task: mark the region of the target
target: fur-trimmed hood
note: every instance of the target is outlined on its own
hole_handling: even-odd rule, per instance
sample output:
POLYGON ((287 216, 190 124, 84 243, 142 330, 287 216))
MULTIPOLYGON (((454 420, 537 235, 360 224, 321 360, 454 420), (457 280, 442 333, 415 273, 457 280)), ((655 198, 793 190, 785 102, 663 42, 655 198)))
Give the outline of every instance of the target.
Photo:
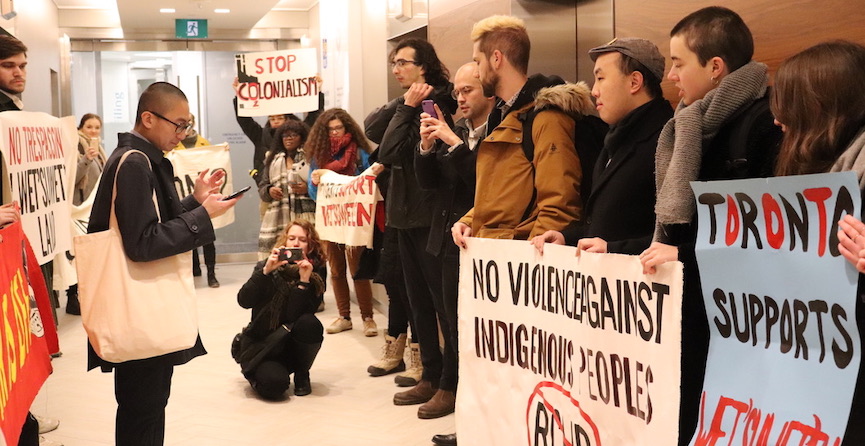
POLYGON ((591 90, 585 82, 580 81, 576 83, 567 83, 544 88, 540 89, 535 98, 535 110, 538 111, 549 108, 556 108, 570 114, 583 115, 591 114, 594 109, 594 104, 591 97, 591 90))

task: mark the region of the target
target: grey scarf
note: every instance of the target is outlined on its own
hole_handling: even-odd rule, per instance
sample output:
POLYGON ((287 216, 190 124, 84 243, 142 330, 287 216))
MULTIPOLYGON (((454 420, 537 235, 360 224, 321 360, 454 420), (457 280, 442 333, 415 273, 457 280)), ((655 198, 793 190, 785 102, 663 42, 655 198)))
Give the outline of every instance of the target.
POLYGON ((851 143, 830 168, 830 172, 855 171, 859 182, 860 190, 865 190, 865 127, 853 138, 851 143))
POLYGON ((701 167, 703 143, 710 141, 735 113, 765 95, 768 81, 767 68, 765 64, 752 61, 724 77, 717 88, 707 93, 704 97, 687 106, 680 102, 674 117, 667 122, 659 137, 656 154, 656 181, 657 189, 655 242, 663 235, 662 225, 691 222, 695 207, 694 197, 689 182, 697 180, 701 167))

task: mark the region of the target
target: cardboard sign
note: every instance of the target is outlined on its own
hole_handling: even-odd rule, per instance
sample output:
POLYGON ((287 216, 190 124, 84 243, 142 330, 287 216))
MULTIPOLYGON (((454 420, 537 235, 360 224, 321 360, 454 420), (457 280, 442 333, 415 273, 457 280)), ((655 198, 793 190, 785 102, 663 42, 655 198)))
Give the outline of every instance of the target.
POLYGON ((237 91, 237 116, 248 117, 311 111, 318 109, 318 85, 316 81, 317 69, 317 50, 309 48, 303 49, 240 54, 236 55, 237 73, 239 84, 237 91))
POLYGON ((457 433, 461 443, 476 445, 501 444, 609 446, 677 444, 680 376, 682 267, 678 261, 661 266, 655 275, 646 276, 637 256, 584 253, 578 258, 573 247, 546 245, 543 257, 526 241, 469 238, 469 248, 460 254, 459 361, 460 388, 457 394, 457 433))
POLYGON ((860 362, 859 337, 855 313, 858 272, 838 253, 837 223, 845 214, 860 215, 860 194, 856 176, 851 172, 844 173, 691 184, 696 196, 699 221, 697 257, 710 332, 710 345, 699 425, 692 445, 732 444, 781 445, 821 444, 835 445, 844 434, 860 362))
POLYGON ((0 114, 0 149, 3 153, 5 177, 3 181, 8 187, 4 186, 4 201, 18 201, 21 209, 23 227, 29 239, 33 241, 35 253, 40 264, 48 263, 58 253, 71 249, 71 236, 70 209, 77 165, 77 146, 78 138, 74 117, 57 118, 42 112, 9 111, 0 114))

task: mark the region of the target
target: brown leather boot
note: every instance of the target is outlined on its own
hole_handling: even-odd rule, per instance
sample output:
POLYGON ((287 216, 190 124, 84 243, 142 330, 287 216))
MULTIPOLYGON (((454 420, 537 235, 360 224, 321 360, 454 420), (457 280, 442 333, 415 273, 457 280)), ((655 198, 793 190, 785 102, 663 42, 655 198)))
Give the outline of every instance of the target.
POLYGON ((430 419, 439 418, 454 412, 455 408, 455 392, 439 389, 429 401, 421 405, 418 410, 418 418, 423 419, 430 419))
POLYGON ((399 392, 394 395, 394 405, 412 405, 425 403, 431 399, 434 396, 438 389, 432 385, 428 380, 421 380, 417 385, 408 390, 403 392, 399 392))

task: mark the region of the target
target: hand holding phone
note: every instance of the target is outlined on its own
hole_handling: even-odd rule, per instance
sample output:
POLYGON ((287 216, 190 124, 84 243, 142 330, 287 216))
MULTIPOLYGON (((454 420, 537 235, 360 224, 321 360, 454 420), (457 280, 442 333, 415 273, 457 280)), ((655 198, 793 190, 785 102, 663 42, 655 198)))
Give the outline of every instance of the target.
POLYGON ((221 201, 225 201, 233 199, 243 195, 246 192, 251 189, 251 186, 247 186, 227 196, 222 198, 221 201))
POLYGON ((302 249, 298 247, 299 248, 280 248, 278 255, 278 260, 282 261, 283 260, 287 261, 290 263, 295 263, 300 260, 304 258, 303 254, 302 249))
POLYGON ((422 104, 422 111, 428 114, 432 117, 438 119, 438 116, 435 109, 435 104, 433 100, 423 100, 421 104, 422 104))

